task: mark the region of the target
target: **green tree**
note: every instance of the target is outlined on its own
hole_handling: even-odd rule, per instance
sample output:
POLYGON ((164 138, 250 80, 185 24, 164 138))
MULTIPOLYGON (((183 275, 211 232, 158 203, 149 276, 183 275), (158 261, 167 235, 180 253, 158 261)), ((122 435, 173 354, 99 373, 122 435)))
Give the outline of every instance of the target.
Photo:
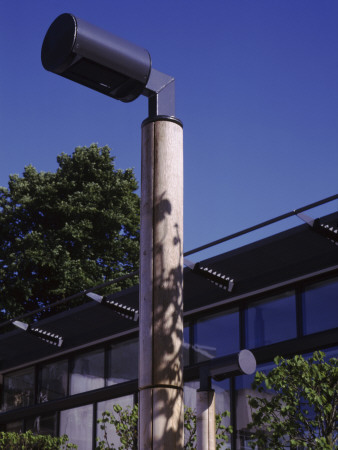
POLYGON ((133 271, 138 268, 139 252, 139 198, 135 192, 138 186, 132 168, 124 171, 115 169, 114 160, 108 147, 99 148, 94 144, 89 147, 77 147, 72 155, 62 154, 57 157, 59 166, 56 173, 46 172, 39 172, 31 165, 25 167, 22 177, 15 175, 10 175, 8 188, 0 187, 0 302, 1 308, 0 319, 6 319, 48 304, 92 286, 133 271))
POLYGON ((249 396, 249 403, 252 409, 252 421, 249 427, 252 431, 252 447, 275 449, 302 447, 317 449, 331 449, 337 447, 338 439, 338 419, 337 415, 338 401, 338 358, 332 358, 326 361, 324 352, 314 352, 313 356, 307 360, 297 354, 293 359, 287 360, 280 357, 275 358, 276 367, 267 374, 256 372, 253 388, 258 390, 259 395, 255 397, 249 396))
MULTIPOLYGON (((103 411, 102 418, 97 421, 103 431, 103 439, 97 438, 98 443, 97 450, 137 450, 138 434, 138 403, 131 408, 127 406, 124 410, 120 405, 114 405, 113 411, 103 411), (116 447, 109 439, 109 425, 112 425, 120 441, 120 446, 116 447)), ((192 408, 186 407, 184 413, 184 419, 185 441, 184 450, 192 450, 196 449, 196 415, 192 408)), ((229 433, 232 433, 232 427, 223 425, 221 420, 231 414, 227 411, 220 414, 216 414, 216 450, 224 449, 229 439, 229 433)))

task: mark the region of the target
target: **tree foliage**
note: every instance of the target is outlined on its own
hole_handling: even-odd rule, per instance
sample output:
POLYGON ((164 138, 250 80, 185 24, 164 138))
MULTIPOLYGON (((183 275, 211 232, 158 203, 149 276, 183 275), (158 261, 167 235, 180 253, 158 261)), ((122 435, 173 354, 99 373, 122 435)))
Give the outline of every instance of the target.
POLYGON ((0 432, 0 448, 3 450, 54 450, 77 449, 77 446, 68 442, 68 436, 64 435, 60 437, 54 437, 47 435, 35 435, 30 431, 24 433, 4 432, 0 432))
MULTIPOLYGON (((124 409, 119 405, 114 405, 113 411, 103 411, 102 418, 97 421, 103 431, 103 439, 97 438, 98 443, 97 450, 137 450, 138 434, 138 406, 136 403, 132 408, 128 407, 124 409), (116 447, 113 443, 109 441, 109 425, 112 425, 120 441, 120 446, 116 447)), ((184 413, 184 419, 185 441, 184 450, 192 450, 196 449, 196 413, 190 408, 186 407, 184 413)), ((227 411, 220 414, 216 414, 216 450, 224 448, 229 439, 229 433, 232 433, 232 427, 223 425, 222 420, 231 414, 227 411)))
POLYGON ((138 269, 139 251, 139 198, 135 192, 137 184, 132 168, 124 171, 115 169, 114 160, 108 147, 99 148, 94 144, 89 147, 77 147, 72 155, 62 154, 57 157, 58 167, 56 173, 46 172, 39 172, 31 165, 25 167, 22 177, 15 175, 10 175, 8 188, 0 187, 0 298, 2 319, 12 317, 35 309, 110 279, 138 269))
POLYGON ((257 372, 253 386, 260 394, 255 397, 249 396, 249 403, 252 409, 252 421, 249 427, 253 431, 251 444, 254 449, 256 445, 261 448, 281 449, 287 447, 298 447, 331 449, 337 447, 338 441, 338 358, 332 358, 326 361, 324 352, 314 352, 313 356, 307 360, 298 355, 289 360, 279 357, 275 359, 276 367, 267 374, 257 372))

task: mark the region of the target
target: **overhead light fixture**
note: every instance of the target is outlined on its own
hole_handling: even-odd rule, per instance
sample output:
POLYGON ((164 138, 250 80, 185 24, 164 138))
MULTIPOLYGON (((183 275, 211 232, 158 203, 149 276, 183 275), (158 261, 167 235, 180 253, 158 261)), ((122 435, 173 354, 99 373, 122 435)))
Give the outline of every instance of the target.
POLYGON ((64 13, 57 17, 50 26, 45 36, 41 51, 42 64, 45 69, 123 102, 131 102, 141 95, 148 97, 149 101, 149 117, 165 115, 171 117, 175 117, 175 85, 174 78, 152 68, 150 53, 145 49, 113 34, 97 27, 69 13, 64 13))
POLYGON ((93 300, 103 305, 108 307, 120 316, 133 321, 137 322, 139 317, 139 311, 135 309, 119 303, 114 300, 110 298, 112 296, 101 296, 95 293, 90 292, 86 294, 86 295, 93 300))
POLYGON ((184 257, 184 264, 188 267, 195 273, 207 279, 218 287, 222 289, 227 290, 231 292, 234 286, 234 281, 231 277, 227 276, 207 267, 201 266, 200 263, 194 263, 184 257))
POLYGON ((56 334, 33 326, 23 322, 17 320, 12 322, 16 327, 21 329, 33 335, 47 343, 54 346, 61 347, 63 342, 63 338, 60 336, 56 334))
POLYGON ((301 213, 297 214, 297 216, 306 223, 316 232, 329 239, 338 246, 338 229, 333 226, 327 224, 321 223, 320 219, 314 219, 311 217, 303 213, 301 213))

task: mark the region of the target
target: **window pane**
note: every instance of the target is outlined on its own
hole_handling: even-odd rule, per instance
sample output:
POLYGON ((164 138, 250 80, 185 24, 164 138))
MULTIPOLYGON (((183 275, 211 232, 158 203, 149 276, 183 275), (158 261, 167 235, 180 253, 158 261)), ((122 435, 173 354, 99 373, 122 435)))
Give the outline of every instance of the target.
MULTIPOLYGON (((256 396, 268 396, 268 394, 259 394, 251 388, 252 383, 254 380, 255 374, 250 375, 243 375, 236 377, 236 416, 237 432, 237 444, 236 448, 249 449, 250 437, 251 433, 247 426, 252 420, 252 413, 251 408, 248 403, 247 395, 256 396)), ((267 363, 257 366, 257 371, 267 373, 275 367, 275 363, 267 363)))
POLYGON ((39 381, 38 402, 41 403, 52 400, 67 396, 68 365, 68 360, 64 360, 58 362, 46 365, 41 368, 39 376, 39 381))
POLYGON ((338 279, 336 278, 331 280, 315 284, 306 289, 303 296, 303 318, 304 322, 303 324, 304 334, 314 333, 326 330, 332 328, 338 327, 338 279))
POLYGON ((3 388, 4 390, 4 400, 3 409, 7 410, 15 408, 23 407, 32 405, 34 402, 34 368, 30 368, 22 370, 4 376, 3 388))
POLYGON ((252 348, 259 347, 294 338, 297 336, 296 314, 296 307, 295 296, 293 292, 289 292, 279 296, 277 296, 254 303, 247 308, 245 312, 246 336, 246 348, 252 348))
POLYGON ((184 383, 184 406, 191 408, 195 411, 196 411, 196 391, 200 388, 200 384, 199 380, 193 380, 195 381, 191 381, 184 383))
POLYGON ((30 418, 26 420, 26 430, 31 430, 34 434, 57 436, 57 427, 56 414, 47 416, 39 416, 32 419, 30 418))
MULTIPOLYGON (((219 382, 212 380, 212 387, 215 391, 215 408, 216 414, 221 414, 226 411, 230 411, 231 406, 230 403, 230 382, 228 378, 224 380, 219 382)), ((227 427, 230 425, 230 417, 228 416, 223 418, 221 424, 227 427)), ((225 443, 225 447, 221 448, 231 448, 231 435, 228 435, 229 441, 225 443)))
POLYGON ((107 384, 110 385, 132 380, 137 379, 138 375, 138 339, 134 339, 114 344, 110 347, 109 354, 109 363, 107 384))
POLYGON ((102 349, 98 351, 95 351, 84 354, 74 359, 70 379, 70 393, 71 395, 99 388, 104 387, 104 353, 102 349))
POLYGON ((231 310, 231 312, 214 315, 196 322, 194 330, 195 342, 193 348, 195 362, 199 362, 239 351, 239 312, 231 310))
POLYGON ((190 345, 189 332, 190 328, 189 326, 185 326, 184 328, 183 335, 183 362, 184 366, 190 365, 189 364, 190 361, 189 356, 190 345))
MULTIPOLYGON (((134 395, 129 395, 127 396, 121 397, 106 401, 98 403, 97 406, 97 418, 101 419, 104 411, 108 411, 113 412, 114 405, 119 405, 125 410, 126 408, 131 409, 134 404, 134 395)), ((115 429, 112 424, 107 424, 106 427, 107 435, 107 439, 111 447, 109 448, 120 448, 121 443, 115 429)), ((104 439, 104 430, 101 429, 101 424, 97 424, 97 437, 102 440, 104 439)), ((116 417, 117 415, 115 412, 114 414, 116 417)))
POLYGON ((93 405, 86 405, 82 407, 61 411, 60 416, 60 435, 66 434, 69 438, 69 442, 78 445, 78 448, 82 450, 92 450, 93 445, 93 405))
POLYGON ((22 420, 18 420, 20 421, 11 422, 6 424, 6 431, 9 432, 22 433, 24 430, 24 425, 22 420))
MULTIPOLYGON (((215 392, 215 408, 216 414, 220 414, 226 411, 230 411, 230 383, 228 379, 218 382, 212 381, 212 385, 211 387, 215 392)), ((188 382, 184 383, 184 406, 192 409, 194 414, 196 414, 196 395, 197 391, 200 387, 200 381, 198 380, 188 382)), ((226 417, 222 419, 221 425, 228 426, 230 425, 230 417, 226 417)), ((185 444, 189 437, 189 433, 185 430, 185 444)), ((229 441, 224 448, 230 448, 230 439, 229 441)))

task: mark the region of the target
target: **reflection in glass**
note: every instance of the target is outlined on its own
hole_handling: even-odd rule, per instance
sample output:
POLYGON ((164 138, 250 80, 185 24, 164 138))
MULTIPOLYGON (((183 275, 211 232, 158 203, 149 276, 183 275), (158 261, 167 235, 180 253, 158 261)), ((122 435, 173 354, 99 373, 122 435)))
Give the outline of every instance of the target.
POLYGON ((117 384, 123 382, 137 379, 138 375, 138 338, 118 343, 111 346, 108 352, 109 356, 108 378, 107 383, 109 385, 117 384))
MULTIPOLYGON (((127 396, 121 397, 101 402, 97 404, 97 418, 101 419, 104 411, 108 411, 113 412, 114 405, 120 405, 124 410, 128 407, 132 408, 134 405, 134 395, 129 395, 127 396)), ((120 440, 113 426, 108 424, 106 429, 107 431, 107 438, 111 448, 118 448, 121 444, 120 440)), ((104 430, 101 429, 101 424, 97 424, 97 437, 102 440, 104 437, 104 430)), ((116 416, 116 413, 113 414, 116 416)))
POLYGON ((200 388, 200 384, 199 380, 193 380, 195 381, 191 381, 184 383, 184 405, 194 410, 195 412, 196 408, 196 391, 200 388))
POLYGON ((76 394, 104 387, 104 350, 99 350, 86 353, 79 356, 74 359, 70 377, 70 395, 76 394))
POLYGON ((6 431, 9 432, 21 433, 24 431, 24 427, 23 420, 17 420, 19 421, 11 422, 6 424, 6 431))
MULTIPOLYGON (((212 381, 212 387, 215 391, 215 406, 216 414, 221 414, 226 411, 230 411, 231 407, 230 402, 230 382, 228 378, 220 382, 212 381)), ((231 420, 229 416, 222 418, 221 424, 227 427, 230 425, 230 420, 231 420)), ((231 448, 230 437, 229 435, 229 440, 225 448, 231 448)))
POLYGON ((69 442, 78 445, 78 448, 82 450, 92 450, 93 432, 93 405, 87 405, 80 407, 71 409, 60 412, 60 435, 66 434, 69 438, 69 442))
POLYGON ((336 278, 331 280, 315 284, 305 290, 303 297, 303 324, 304 334, 314 333, 337 327, 338 327, 338 279, 336 278))
POLYGON ((55 363, 48 364, 42 367, 39 374, 38 402, 42 403, 67 396, 68 365, 68 360, 63 360, 55 363))
POLYGON ((266 299, 261 301, 252 303, 245 311, 246 337, 246 348, 254 348, 275 343, 280 341, 294 338, 297 336, 296 313, 296 305, 294 292, 289 292, 282 295, 273 297, 267 300, 266 299))
MULTIPOLYGON (((220 414, 226 411, 230 411, 230 385, 229 378, 220 382, 216 382, 212 380, 211 390, 212 388, 215 392, 215 408, 216 414, 220 414)), ((184 403, 185 407, 190 407, 196 414, 196 395, 197 391, 200 387, 200 380, 194 380, 184 383, 184 403)), ((230 417, 226 417, 222 419, 222 425, 226 426, 226 427, 230 425, 230 417)), ((226 448, 230 448, 230 440, 226 448)))
POLYGON ((189 325, 188 325, 183 328, 183 364, 184 366, 188 366, 190 361, 189 358, 190 339, 189 336, 189 325))
MULTIPOLYGON (((266 393, 260 394, 251 388, 252 383, 254 380, 255 374, 250 375, 243 375, 236 377, 235 381, 236 383, 236 411, 237 439, 237 444, 236 448, 250 448, 249 445, 250 437, 251 433, 247 426, 252 420, 251 408, 248 403, 248 395, 271 398, 271 395, 266 393)), ((275 367, 274 363, 268 363, 257 366, 257 371, 267 373, 275 367)))
POLYGON ((3 409, 6 410, 22 407, 31 406, 34 402, 34 368, 27 368, 29 369, 20 370, 4 376, 3 385, 4 396, 3 397, 4 401, 3 405, 3 409))
POLYGON ((237 310, 231 310, 230 312, 212 315, 205 319, 199 320, 195 323, 194 333, 195 341, 193 348, 194 354, 194 361, 199 362, 229 354, 239 351, 239 314, 237 310))
POLYGON ((34 434, 57 436, 57 426, 56 413, 48 416, 39 416, 35 418, 30 418, 26 420, 26 430, 31 430, 34 434))

